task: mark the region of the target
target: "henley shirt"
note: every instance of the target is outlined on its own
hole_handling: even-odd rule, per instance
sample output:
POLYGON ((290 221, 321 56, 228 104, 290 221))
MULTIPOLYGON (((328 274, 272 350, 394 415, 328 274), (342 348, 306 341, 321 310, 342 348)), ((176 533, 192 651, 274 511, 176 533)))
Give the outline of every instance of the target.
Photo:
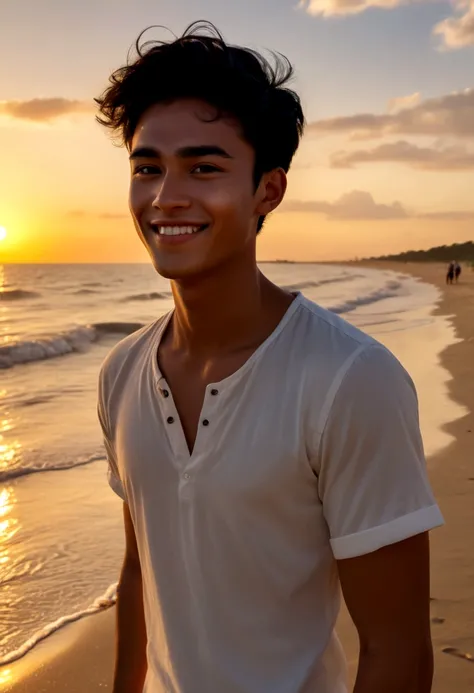
POLYGON ((408 373, 385 347, 345 321, 297 294, 277 327, 240 369, 220 382, 210 383, 206 388, 195 445, 190 455, 171 390, 159 369, 158 347, 172 312, 118 342, 106 359, 100 373, 98 407, 108 461, 108 479, 113 490, 128 504, 135 529, 143 581, 148 667, 144 693, 347 693, 345 659, 334 629, 341 601, 336 560, 363 555, 431 529, 443 522, 428 482, 419 423, 416 392, 408 373))

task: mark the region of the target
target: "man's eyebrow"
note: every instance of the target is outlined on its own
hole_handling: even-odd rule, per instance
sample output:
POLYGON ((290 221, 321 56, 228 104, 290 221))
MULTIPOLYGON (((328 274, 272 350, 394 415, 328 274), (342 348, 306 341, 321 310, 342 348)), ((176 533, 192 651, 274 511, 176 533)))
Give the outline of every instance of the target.
MULTIPOLYGON (((195 146, 189 146, 178 149, 176 155, 180 158, 197 158, 207 156, 217 156, 222 158, 231 159, 233 157, 221 147, 217 145, 197 145, 195 146)), ((147 147, 139 147, 132 151, 129 158, 131 160, 141 158, 148 158, 159 159, 162 155, 158 150, 152 147, 147 147)))
POLYGON ((138 147, 132 151, 129 157, 130 160, 141 158, 160 158, 160 152, 152 147, 138 147))
POLYGON ((197 158, 207 156, 216 156, 228 159, 234 158, 221 147, 217 145, 199 145, 197 146, 189 146, 178 150, 177 155, 181 158, 197 158))

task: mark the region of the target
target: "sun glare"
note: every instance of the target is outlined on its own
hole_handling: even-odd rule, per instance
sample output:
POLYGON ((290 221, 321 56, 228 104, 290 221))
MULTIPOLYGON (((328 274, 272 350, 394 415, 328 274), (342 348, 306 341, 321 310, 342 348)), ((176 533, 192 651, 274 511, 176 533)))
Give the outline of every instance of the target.
POLYGON ((7 235, 7 231, 5 227, 1 226, 0 227, 0 241, 2 241, 6 239, 7 235))

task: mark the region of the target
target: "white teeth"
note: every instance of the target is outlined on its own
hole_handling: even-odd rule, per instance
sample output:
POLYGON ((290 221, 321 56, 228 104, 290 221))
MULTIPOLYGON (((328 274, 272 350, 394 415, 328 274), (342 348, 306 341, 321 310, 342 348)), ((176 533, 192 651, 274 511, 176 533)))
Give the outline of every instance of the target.
POLYGON ((166 235, 171 236, 189 234, 195 233, 200 230, 200 227, 182 226, 183 227, 173 226, 159 226, 158 230, 160 235, 166 235))

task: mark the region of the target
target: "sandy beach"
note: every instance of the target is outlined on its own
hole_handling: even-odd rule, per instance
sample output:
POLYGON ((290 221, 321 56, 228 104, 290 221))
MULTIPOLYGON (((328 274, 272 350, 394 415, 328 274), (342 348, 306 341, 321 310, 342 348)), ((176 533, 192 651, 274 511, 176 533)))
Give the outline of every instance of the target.
MULTIPOLYGON (((451 445, 429 459, 430 478, 447 525, 432 534, 432 625, 436 670, 433 693, 466 693, 474 691, 474 556, 472 537, 474 523, 474 272, 465 268, 459 285, 445 286, 445 266, 432 264, 367 263, 366 266, 411 274, 439 287, 444 295, 437 309, 440 314, 451 316, 459 341, 446 349, 441 356, 441 361, 452 377, 449 388, 451 398, 468 408, 469 414, 445 427, 454 439, 451 445)), ((23 693, 45 693, 51 691, 74 693, 94 693, 111 689, 114 641, 114 608, 66 627, 43 642, 21 660, 0 669, 0 692, 23 693)), ((347 615, 342 613, 339 631, 347 652, 352 677, 357 663, 357 640, 347 615)))

